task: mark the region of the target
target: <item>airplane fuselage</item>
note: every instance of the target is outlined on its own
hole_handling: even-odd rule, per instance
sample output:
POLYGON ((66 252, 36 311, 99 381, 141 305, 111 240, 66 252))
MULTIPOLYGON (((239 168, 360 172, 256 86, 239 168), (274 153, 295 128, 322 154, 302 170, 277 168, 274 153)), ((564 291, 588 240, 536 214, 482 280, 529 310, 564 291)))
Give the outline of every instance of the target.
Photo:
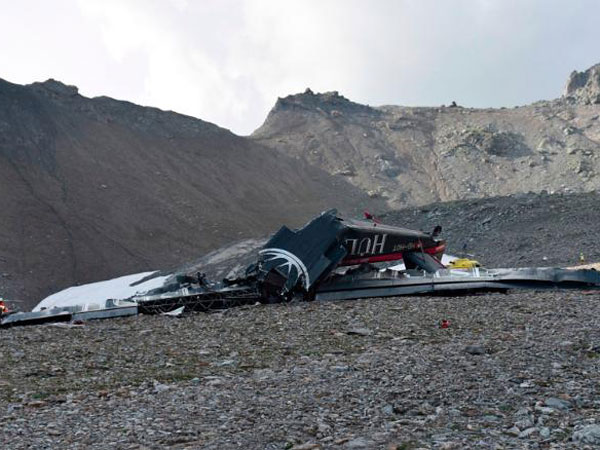
POLYGON ((344 236, 343 243, 347 251, 346 255, 339 265, 354 265, 364 263, 370 263, 392 261, 402 259, 403 253, 417 251, 426 253, 440 258, 445 249, 445 241, 433 238, 430 234, 417 231, 370 222, 349 220, 343 223, 348 229, 344 236))

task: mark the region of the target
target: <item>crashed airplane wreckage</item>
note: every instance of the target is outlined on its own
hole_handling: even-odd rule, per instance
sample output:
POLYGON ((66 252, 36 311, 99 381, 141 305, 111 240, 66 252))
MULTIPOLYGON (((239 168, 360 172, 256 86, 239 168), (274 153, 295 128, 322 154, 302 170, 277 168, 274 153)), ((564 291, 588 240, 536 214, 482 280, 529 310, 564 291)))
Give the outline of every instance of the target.
POLYGON ((486 291, 506 291, 510 289, 600 289, 600 273, 592 269, 530 268, 496 269, 448 269, 440 262, 447 245, 440 237, 441 227, 436 227, 431 234, 382 224, 367 213, 365 221, 341 219, 334 209, 323 213, 300 229, 293 231, 284 226, 259 250, 257 260, 247 268, 244 276, 235 279, 227 278, 217 283, 208 282, 202 274, 178 274, 166 285, 122 301, 107 300, 106 308, 93 313, 72 306, 28 313, 17 313, 5 317, 0 325, 7 326, 56 320, 67 320, 110 317, 143 313, 165 313, 183 307, 187 310, 205 311, 259 302, 272 303, 298 299, 307 300, 341 300, 362 298, 425 294, 465 294, 486 291), (400 261, 404 263, 405 269, 382 268, 380 264, 400 261))

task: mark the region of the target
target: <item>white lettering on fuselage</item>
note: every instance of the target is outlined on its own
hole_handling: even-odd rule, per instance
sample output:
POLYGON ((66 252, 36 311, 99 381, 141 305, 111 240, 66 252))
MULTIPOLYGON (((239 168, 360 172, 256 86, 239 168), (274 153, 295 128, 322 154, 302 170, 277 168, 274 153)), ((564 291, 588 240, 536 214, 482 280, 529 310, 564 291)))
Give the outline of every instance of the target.
POLYGON ((387 236, 387 234, 379 234, 373 236, 373 240, 367 237, 360 239, 346 239, 345 242, 349 255, 357 255, 362 256, 366 254, 379 254, 383 253, 387 236))
POLYGON ((358 248, 358 254, 361 256, 370 253, 371 243, 371 239, 369 238, 362 238, 360 242, 358 248))
POLYGON ((356 248, 358 240, 356 239, 346 239, 345 243, 347 247, 350 246, 349 250, 348 248, 348 253, 351 255, 355 255, 356 253, 356 248))
POLYGON ((384 249, 385 242, 387 237, 387 233, 382 235, 375 235, 373 244, 372 249, 371 248, 372 253, 379 253, 379 254, 383 253, 384 249))

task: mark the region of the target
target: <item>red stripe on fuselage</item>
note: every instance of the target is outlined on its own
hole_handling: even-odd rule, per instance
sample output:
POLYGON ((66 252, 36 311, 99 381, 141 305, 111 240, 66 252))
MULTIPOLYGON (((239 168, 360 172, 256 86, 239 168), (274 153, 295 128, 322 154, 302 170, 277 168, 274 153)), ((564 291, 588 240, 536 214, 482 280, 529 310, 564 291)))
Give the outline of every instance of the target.
MULTIPOLYGON (((360 257, 354 257, 342 260, 339 265, 341 266, 362 264, 363 263, 371 263, 391 261, 398 260, 402 259, 402 252, 396 252, 398 253, 393 253, 360 257)), ((435 255, 439 253, 443 253, 445 249, 445 244, 440 244, 439 246, 433 247, 423 249, 424 253, 435 255)))

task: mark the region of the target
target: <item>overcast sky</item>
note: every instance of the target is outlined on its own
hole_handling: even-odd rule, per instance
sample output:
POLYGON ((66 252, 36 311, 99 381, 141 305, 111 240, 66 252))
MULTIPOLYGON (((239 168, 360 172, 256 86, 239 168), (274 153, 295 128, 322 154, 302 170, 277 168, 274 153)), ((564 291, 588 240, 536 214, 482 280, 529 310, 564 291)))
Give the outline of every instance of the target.
POLYGON ((188 114, 217 124, 240 134, 249 134, 262 123, 276 99, 309 88, 316 92, 336 90, 350 99, 364 104, 439 105, 455 101, 464 106, 509 106, 558 97, 571 70, 583 70, 600 61, 600 0, 588 0, 262 0, 0 0, 0 77, 19 84, 54 78, 78 86, 84 96, 104 95, 188 114))

